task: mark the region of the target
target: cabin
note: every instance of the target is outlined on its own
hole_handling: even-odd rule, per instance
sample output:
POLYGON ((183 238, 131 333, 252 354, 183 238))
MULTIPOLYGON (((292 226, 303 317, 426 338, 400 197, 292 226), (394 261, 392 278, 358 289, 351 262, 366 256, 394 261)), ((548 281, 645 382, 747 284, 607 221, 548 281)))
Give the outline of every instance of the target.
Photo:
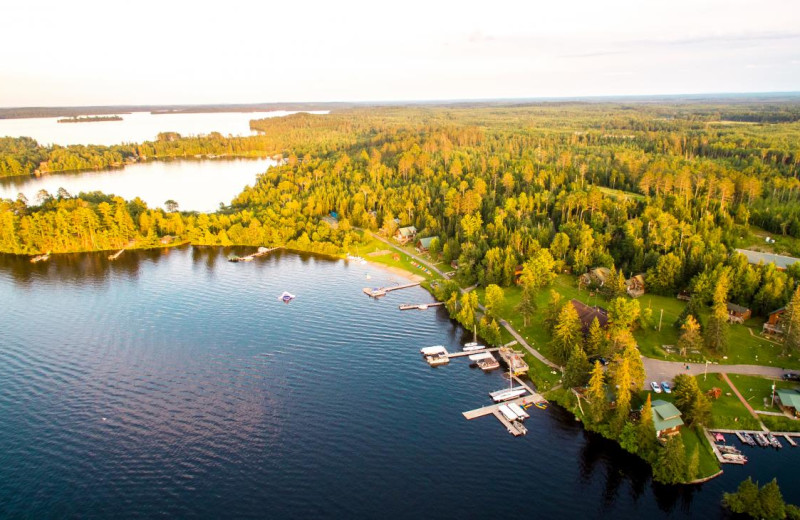
POLYGON ((746 256, 750 264, 757 265, 761 264, 766 265, 770 263, 774 263, 777 269, 783 271, 787 268, 795 263, 800 262, 800 259, 792 257, 770 253, 741 249, 736 249, 737 252, 746 256))
POLYGON ((394 235, 395 240, 402 245, 414 240, 417 234, 417 230, 413 225, 408 227, 404 227, 397 229, 394 235))
POLYGON ((742 323, 751 317, 751 309, 735 304, 731 303, 727 303, 727 309, 729 317, 729 321, 732 323, 742 323))
POLYGON ((681 417, 681 413, 672 403, 662 400, 656 400, 651 403, 652 407, 654 428, 656 432, 656 437, 660 438, 661 436, 677 434, 684 423, 681 417))
POLYGON ((596 317, 602 328, 606 328, 608 324, 608 314, 606 310, 600 307, 591 307, 578 300, 572 299, 570 303, 573 305, 581 321, 583 333, 587 335, 591 325, 596 317))
POLYGON ((780 389, 776 391, 776 395, 779 401, 779 405, 781 409, 795 417, 800 418, 800 392, 796 389, 780 389))
POLYGON ((422 253, 428 253, 431 243, 436 237, 424 237, 426 238, 421 238, 416 241, 415 248, 417 252, 422 253))
POLYGON ((638 274, 626 280, 626 291, 629 296, 633 298, 637 298, 645 294, 645 283, 643 274, 638 274))
POLYGON ((585 286, 592 285, 602 287, 610 275, 610 269, 603 267, 597 267, 582 275, 579 280, 581 284, 585 286))
POLYGON ((768 317, 762 328, 762 333, 766 334, 779 335, 783 334, 783 327, 780 319, 787 309, 783 307, 771 312, 768 317))

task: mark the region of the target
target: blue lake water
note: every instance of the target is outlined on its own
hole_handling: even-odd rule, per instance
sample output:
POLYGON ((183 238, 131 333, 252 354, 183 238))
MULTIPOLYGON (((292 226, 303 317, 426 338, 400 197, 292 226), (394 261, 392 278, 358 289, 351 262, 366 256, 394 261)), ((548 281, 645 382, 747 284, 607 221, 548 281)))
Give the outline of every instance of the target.
POLYGON ((229 249, 184 247, 166 250, 126 252, 113 264, 103 253, 55 256, 48 262, 32 265, 27 258, 0 255, 0 518, 266 517, 387 518, 721 518, 721 492, 733 490, 748 474, 764 482, 776 474, 786 497, 800 503, 800 481, 793 477, 800 458, 800 449, 748 450, 752 462, 745 467, 726 467, 725 475, 701 486, 676 487, 653 485, 647 466, 615 445, 584 431, 571 415, 557 407, 531 410, 527 437, 513 438, 492 416, 467 422, 460 412, 490 403, 487 393, 508 384, 501 374, 471 370, 463 359, 433 370, 419 357, 420 346, 443 344, 453 351, 470 335, 447 318, 443 309, 399 312, 399 303, 432 301, 420 287, 398 291, 377 302, 361 294, 361 287, 401 281, 374 267, 284 252, 239 265, 224 261, 229 249), (277 300, 284 289, 298 295, 289 305, 277 300))

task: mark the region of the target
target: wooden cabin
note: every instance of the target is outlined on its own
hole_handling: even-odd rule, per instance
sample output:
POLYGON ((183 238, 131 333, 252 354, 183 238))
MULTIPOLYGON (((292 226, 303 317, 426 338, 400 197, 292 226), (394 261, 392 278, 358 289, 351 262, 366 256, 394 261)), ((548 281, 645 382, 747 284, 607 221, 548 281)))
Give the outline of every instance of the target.
POLYGON ((727 303, 727 309, 729 317, 729 321, 732 323, 742 323, 751 317, 751 309, 735 304, 731 303, 727 303))
POLYGON ((795 417, 800 418, 800 392, 795 389, 780 389, 775 392, 778 399, 780 408, 785 412, 789 413, 795 417))
POLYGON ((428 253, 431 243, 436 237, 424 237, 426 238, 421 238, 416 241, 415 248, 417 252, 422 253, 428 253))
POLYGON ((633 298, 637 298, 645 294, 645 282, 643 274, 638 274, 626 280, 626 291, 629 296, 633 298))
POLYGON ((661 437, 667 435, 671 435, 679 433, 680 429, 684 424, 681 417, 681 413, 672 403, 662 400, 656 400, 651 403, 652 407, 654 428, 656 432, 656 437, 661 437))
POLYGON ((783 307, 769 313, 767 320, 762 327, 762 331, 764 334, 779 335, 783 334, 783 327, 780 319, 787 309, 783 307))
POLYGON ((398 228, 394 235, 395 240, 402 245, 414 240, 417 233, 417 229, 413 226, 398 228))
POLYGON ((581 321, 583 333, 587 335, 591 325, 596 317, 602 328, 606 328, 608 324, 608 314, 606 310, 600 307, 591 307, 578 300, 572 299, 570 303, 573 305, 581 321))
POLYGON ((597 267, 582 275, 579 280, 583 286, 596 285, 594 286, 602 287, 610 275, 610 269, 605 267, 597 267))

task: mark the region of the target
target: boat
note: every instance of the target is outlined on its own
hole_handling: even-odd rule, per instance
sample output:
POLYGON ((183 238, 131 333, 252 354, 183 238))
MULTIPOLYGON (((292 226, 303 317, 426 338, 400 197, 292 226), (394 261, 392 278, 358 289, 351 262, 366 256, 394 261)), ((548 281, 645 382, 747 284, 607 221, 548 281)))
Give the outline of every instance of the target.
POLYGON ((283 302, 288 304, 292 300, 297 297, 286 291, 284 291, 281 296, 280 295, 278 299, 283 302))
POLYGON ((32 263, 37 263, 42 261, 46 261, 49 259, 50 255, 50 251, 40 255, 35 256, 29 261, 32 263))
POLYGON ((756 444, 755 440, 753 438, 749 433, 745 432, 741 432, 741 436, 740 439, 746 444, 750 446, 755 446, 756 444))
POLYGON ((524 388, 520 388, 516 389, 510 390, 505 390, 495 395, 492 395, 492 399, 496 402, 501 402, 513 399, 523 395, 528 391, 524 388))
POLYGON ((770 443, 765 436, 761 433, 755 433, 754 436, 755 440, 758 444, 758 445, 762 447, 766 447, 770 445, 770 443))
POLYGON ((419 350, 430 366, 436 366, 449 363, 449 356, 444 346, 440 345, 425 347, 419 350))
POLYGON ((740 454, 741 452, 736 447, 728 445, 716 445, 717 448, 720 453, 727 454, 740 454))
POLYGON ((519 418, 519 420, 523 420, 530 417, 519 404, 515 403, 509 403, 508 406, 519 418))
POLYGON ((498 407, 499 412, 510 422, 516 421, 518 418, 516 414, 506 405, 504 404, 498 407))
POLYGON ((435 346, 424 347, 420 349, 420 352, 423 356, 432 355, 443 351, 446 352, 445 346, 441 345, 433 345, 435 346))
POLYGON ((533 404, 540 409, 545 410, 547 409, 548 403, 547 401, 539 401, 533 404))
POLYGON ((468 347, 473 347, 478 346, 480 345, 476 342, 475 341, 466 343, 463 346, 465 350, 468 347))
POLYGON ((725 442, 725 438, 722 433, 718 432, 717 431, 714 435, 714 437, 715 441, 720 442, 725 442))
POLYGON ((747 458, 741 454, 735 454, 725 453, 721 455, 725 462, 729 463, 738 464, 744 464, 747 462, 747 458))
POLYGON ((782 448, 782 444, 778 440, 772 433, 767 434, 767 439, 771 446, 777 449, 778 449, 782 448))
POLYGON ((468 352, 484 350, 486 347, 482 345, 472 345, 468 346, 464 346, 462 350, 466 352, 468 352))
POLYGON ((500 364, 494 357, 491 353, 487 352, 479 352, 468 356, 470 360, 475 362, 483 371, 488 371, 493 370, 499 368, 500 364))

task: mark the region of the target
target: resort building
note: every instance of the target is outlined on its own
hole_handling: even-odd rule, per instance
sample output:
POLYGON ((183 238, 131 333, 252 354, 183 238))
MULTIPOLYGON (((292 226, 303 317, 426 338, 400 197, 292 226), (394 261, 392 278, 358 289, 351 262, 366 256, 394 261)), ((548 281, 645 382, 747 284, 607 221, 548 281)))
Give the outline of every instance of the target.
POLYGON ((792 257, 742 249, 736 249, 737 252, 746 256, 750 264, 756 265, 761 264, 766 265, 773 262, 778 270, 784 270, 795 263, 800 261, 800 259, 792 257))
POLYGON ((581 284, 585 286, 592 285, 602 287, 610 275, 610 269, 603 267, 597 267, 582 275, 579 280, 581 284))
POLYGON ((652 407, 654 428, 656 432, 656 437, 660 437, 663 435, 671 435, 679 432, 684 423, 681 417, 681 412, 672 403, 661 400, 656 400, 651 403, 652 407))
POLYGON ((633 298, 637 298, 645 294, 645 283, 643 274, 638 274, 626 280, 626 291, 629 296, 633 298))
POLYGON ((583 303, 578 300, 572 299, 571 303, 575 309, 581 321, 582 325, 583 333, 587 334, 594 319, 596 318, 602 328, 606 328, 608 324, 608 314, 606 310, 600 307, 591 307, 583 303))
POLYGON ((729 317, 729 321, 732 323, 742 323, 751 317, 751 309, 735 304, 731 303, 727 303, 727 309, 729 317))
POLYGON ((791 414, 796 417, 800 418, 800 392, 795 389, 781 389, 776 391, 776 395, 779 401, 779 405, 783 411, 791 414))
POLYGON ((413 226, 399 228, 395 233, 394 239, 402 245, 414 240, 417 233, 417 229, 413 226))
POLYGON ((416 241, 415 248, 417 252, 422 253, 427 253, 430 247, 431 243, 436 237, 425 237, 420 239, 416 241))
POLYGON ((764 324, 762 328, 762 332, 766 334, 780 335, 784 333, 783 328, 781 321, 781 317, 787 309, 783 307, 769 313, 767 321, 764 324))

